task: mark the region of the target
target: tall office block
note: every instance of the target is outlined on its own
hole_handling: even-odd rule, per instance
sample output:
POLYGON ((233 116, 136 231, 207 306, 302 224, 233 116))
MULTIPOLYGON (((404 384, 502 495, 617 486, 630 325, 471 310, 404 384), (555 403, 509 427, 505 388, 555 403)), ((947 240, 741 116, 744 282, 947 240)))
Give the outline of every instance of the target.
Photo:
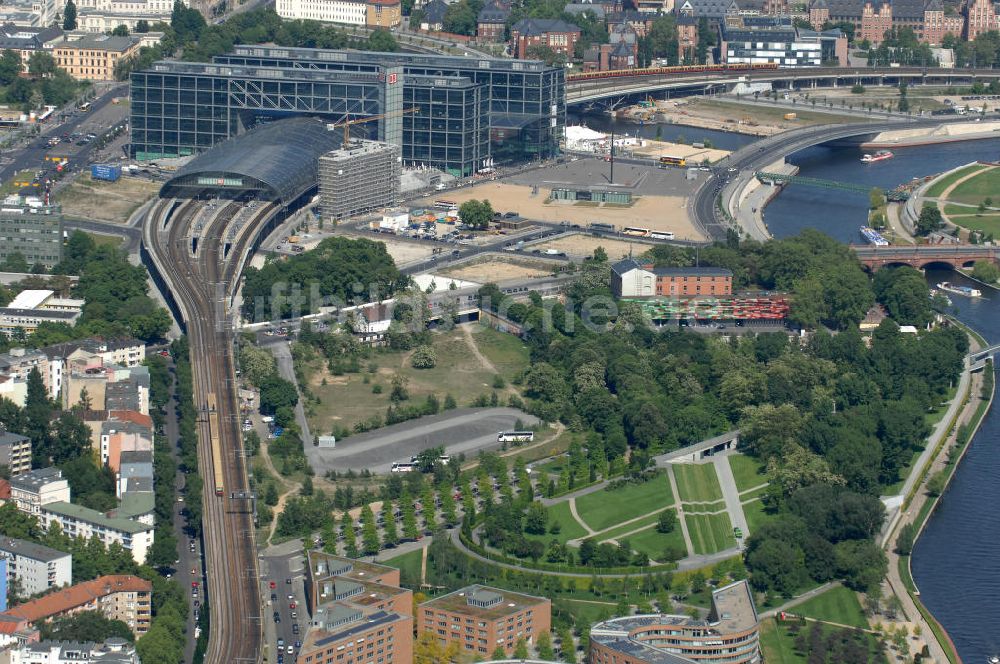
POLYGON ((51 268, 61 261, 63 246, 63 221, 59 206, 45 205, 38 199, 9 196, 0 205, 0 261, 5 260, 15 253, 23 255, 29 265, 41 264, 47 268, 51 268))
POLYGON ((337 220, 395 204, 399 198, 401 171, 401 151, 399 146, 369 141, 352 141, 346 147, 329 152, 319 158, 319 183, 321 216, 325 220, 337 220))

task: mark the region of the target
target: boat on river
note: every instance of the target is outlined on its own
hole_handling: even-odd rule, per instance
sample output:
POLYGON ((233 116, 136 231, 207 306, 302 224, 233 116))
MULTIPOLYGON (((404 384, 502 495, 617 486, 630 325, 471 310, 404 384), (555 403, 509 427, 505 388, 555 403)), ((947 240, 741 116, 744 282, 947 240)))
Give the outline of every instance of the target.
POLYGON ((980 290, 960 285, 953 284, 949 282, 941 282, 936 285, 939 290, 968 297, 980 297, 982 294, 980 290))
POLYGON ((894 157, 894 153, 887 150, 880 150, 873 155, 871 154, 864 154, 860 160, 863 163, 873 163, 890 159, 894 157))
POLYGON ((871 227, 865 226, 860 227, 860 233, 866 242, 877 247, 889 246, 889 241, 880 233, 871 227))
MULTIPOLYGON (((936 289, 930 289, 929 294, 930 299, 933 300, 938 297, 942 298, 943 302, 948 306, 952 306, 953 304, 952 300, 946 295, 940 291, 936 289)), ((1000 662, 997 663, 1000 664, 1000 662)))

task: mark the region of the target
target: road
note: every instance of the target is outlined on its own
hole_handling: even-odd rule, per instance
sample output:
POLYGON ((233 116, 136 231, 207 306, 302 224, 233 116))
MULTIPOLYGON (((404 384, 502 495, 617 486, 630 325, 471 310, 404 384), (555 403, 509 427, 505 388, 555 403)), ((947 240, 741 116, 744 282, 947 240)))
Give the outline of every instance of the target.
POLYGON ((445 447, 445 453, 453 456, 463 453, 470 458, 480 451, 501 448, 496 439, 498 431, 513 430, 518 419, 526 426, 539 421, 534 417, 514 408, 461 408, 407 422, 352 436, 337 443, 335 449, 322 449, 306 444, 306 453, 310 464, 317 474, 323 474, 330 470, 370 470, 377 474, 388 473, 393 461, 406 461, 423 450, 440 445, 445 447))
MULTIPOLYGON (((298 388, 298 381, 295 375, 294 364, 288 341, 283 340, 277 343, 273 343, 268 346, 275 358, 277 367, 280 377, 290 382, 298 388)), ((295 407, 296 422, 299 426, 303 442, 306 447, 311 447, 314 440, 304 411, 303 400, 300 395, 295 407)))
MULTIPOLYGON (((289 645, 295 650, 296 643, 301 641, 303 636, 308 629, 309 615, 306 605, 305 586, 305 563, 302 540, 293 540, 269 548, 261 553, 262 579, 261 585, 266 607, 265 631, 268 648, 275 647, 276 652, 284 652, 286 662, 293 661, 288 652, 289 645), (275 641, 279 641, 284 645, 277 647, 275 641), (276 612, 279 620, 273 619, 276 612)), ((267 661, 275 661, 269 657, 267 661)))
MULTIPOLYGON (((46 137, 75 132, 81 126, 90 123, 91 119, 110 103, 113 97, 126 95, 128 88, 126 84, 112 88, 91 102, 91 110, 86 113, 78 112, 61 125, 50 125, 43 130, 42 136, 32 139, 26 147, 6 152, 0 170, 0 181, 5 181, 21 170, 30 169, 37 170, 44 162, 44 157, 49 151, 46 137)), ((96 141, 80 147, 71 166, 86 163, 87 159, 96 148, 96 141)), ((126 107, 122 107, 123 115, 126 107)))
MULTIPOLYGON (((165 200, 151 207, 145 226, 144 245, 154 263, 154 268, 165 280, 182 313, 191 349, 195 404, 199 411, 199 465, 204 484, 204 512, 203 521, 207 591, 213 613, 206 662, 259 662, 262 654, 262 608, 258 584, 259 574, 250 501, 239 497, 247 493, 247 471, 244 459, 232 353, 233 327, 229 321, 225 293, 229 292, 239 265, 222 262, 220 246, 228 223, 241 207, 237 202, 228 203, 202 232, 198 252, 193 256, 187 236, 192 219, 201 205, 196 201, 165 200), (218 402, 218 431, 221 453, 217 460, 212 453, 210 423, 205 404, 213 392, 218 402), (220 495, 216 495, 216 467, 221 471, 220 495)), ((274 212, 273 204, 261 206, 248 224, 259 224, 274 212)), ((253 234, 247 234, 239 241, 245 244, 253 234)), ((232 255, 241 255, 241 246, 232 255)))
MULTIPOLYGON (((733 526, 740 529, 745 537, 749 537, 750 531, 742 506, 738 488, 728 459, 729 454, 714 455, 712 459, 718 477, 726 508, 733 526)), ((738 545, 743 543, 738 540, 738 545)))

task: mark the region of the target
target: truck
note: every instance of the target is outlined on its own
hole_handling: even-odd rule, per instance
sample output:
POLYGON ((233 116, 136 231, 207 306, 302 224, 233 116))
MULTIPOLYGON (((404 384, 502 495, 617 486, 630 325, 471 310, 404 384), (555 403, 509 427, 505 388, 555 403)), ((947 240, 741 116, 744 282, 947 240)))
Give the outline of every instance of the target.
POLYGON ((785 121, 786 120, 793 120, 797 119, 797 114, 793 112, 789 112, 791 113, 785 113, 783 117, 785 121))

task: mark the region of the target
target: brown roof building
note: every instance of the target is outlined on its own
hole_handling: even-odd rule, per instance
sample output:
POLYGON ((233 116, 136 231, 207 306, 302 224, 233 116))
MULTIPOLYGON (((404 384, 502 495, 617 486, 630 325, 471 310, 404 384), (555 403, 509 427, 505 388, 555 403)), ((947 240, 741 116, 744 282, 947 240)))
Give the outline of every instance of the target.
POLYGON ((56 617, 72 615, 85 611, 99 611, 109 619, 124 621, 138 637, 147 632, 150 625, 152 583, 137 576, 127 575, 109 575, 75 585, 13 607, 0 616, 5 621, 33 624, 56 617))
POLYGON ((486 659, 499 645, 510 655, 520 639, 533 644, 538 634, 551 630, 551 600, 480 585, 472 585, 462 589, 425 602, 417 608, 417 631, 433 633, 443 644, 455 643, 468 652, 486 659))

